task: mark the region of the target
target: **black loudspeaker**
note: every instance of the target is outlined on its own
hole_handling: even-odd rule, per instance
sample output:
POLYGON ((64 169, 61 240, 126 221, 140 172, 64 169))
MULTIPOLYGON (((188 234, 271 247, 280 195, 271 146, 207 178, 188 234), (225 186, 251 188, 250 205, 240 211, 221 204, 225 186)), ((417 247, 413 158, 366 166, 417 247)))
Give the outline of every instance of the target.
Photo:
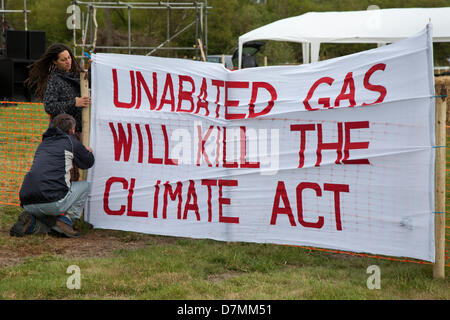
POLYGON ((6 35, 6 50, 8 58, 21 59, 27 59, 27 41, 28 43, 27 31, 11 30, 7 30, 6 35))
POLYGON ((13 91, 14 89, 13 96, 15 98, 22 99, 22 96, 29 101, 31 98, 29 90, 25 86, 24 81, 28 78, 29 74, 29 70, 28 66, 31 64, 32 60, 22 60, 12 59, 13 63, 13 80, 14 86, 13 91))
POLYGON ((13 71, 14 65, 12 60, 6 57, 0 57, 0 100, 3 100, 5 98, 9 98, 13 96, 13 90, 14 86, 13 81, 13 71))
POLYGON ((28 43, 27 47, 28 59, 31 60, 37 60, 42 56, 46 49, 46 32, 44 31, 28 31, 28 43))
POLYGON ((14 63, 14 67, 13 65, 14 71, 14 83, 17 84, 23 84, 24 81, 28 78, 29 72, 28 65, 29 67, 30 62, 26 61, 13 61, 14 63))

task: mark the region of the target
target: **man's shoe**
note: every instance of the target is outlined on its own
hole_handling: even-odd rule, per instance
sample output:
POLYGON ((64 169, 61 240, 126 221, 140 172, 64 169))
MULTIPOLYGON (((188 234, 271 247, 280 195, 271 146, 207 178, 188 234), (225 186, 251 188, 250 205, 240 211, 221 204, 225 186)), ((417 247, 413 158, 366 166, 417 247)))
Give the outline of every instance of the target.
POLYGON ((61 215, 57 217, 57 220, 60 220, 65 223, 72 227, 73 227, 73 224, 71 219, 66 216, 62 215, 61 215))
POLYGON ((32 215, 25 211, 23 211, 20 215, 17 222, 16 222, 10 230, 10 236, 22 237, 25 235, 33 234, 36 223, 36 218, 32 215))
POLYGON ((60 219, 57 219, 55 225, 52 229, 70 238, 76 238, 80 236, 80 233, 74 230, 71 226, 60 219))

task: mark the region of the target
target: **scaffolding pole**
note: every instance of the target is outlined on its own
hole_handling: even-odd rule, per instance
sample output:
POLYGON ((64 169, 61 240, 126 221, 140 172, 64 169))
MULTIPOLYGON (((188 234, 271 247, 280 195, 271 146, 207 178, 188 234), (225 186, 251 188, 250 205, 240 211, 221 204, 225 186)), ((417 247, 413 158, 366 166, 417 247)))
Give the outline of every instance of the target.
POLYGON ((2 16, 2 23, 7 19, 5 18, 7 13, 22 13, 24 16, 24 30, 27 31, 28 29, 28 20, 27 15, 32 11, 27 9, 26 2, 28 0, 24 0, 23 3, 23 10, 17 10, 19 9, 13 10, 9 10, 5 9, 5 1, 3 0, 1 0, 1 7, 0 12, 2 16))
POLYGON ((148 2, 137 2, 115 1, 103 2, 83 1, 73 0, 71 4, 87 7, 88 13, 82 27, 82 42, 77 44, 77 32, 74 27, 73 36, 74 53, 77 58, 81 58, 83 62, 88 58, 83 55, 85 51, 91 49, 91 50, 100 49, 107 50, 112 49, 116 50, 118 49, 127 50, 130 55, 133 50, 151 50, 145 55, 150 55, 159 50, 195 50, 195 55, 198 59, 199 49, 196 44, 199 37, 202 41, 206 54, 208 46, 207 33, 207 10, 213 8, 207 5, 207 0, 188 2, 172 2, 168 1, 148 2), (166 10, 166 39, 159 46, 132 46, 132 31, 131 12, 136 9, 139 10, 166 10), (96 9, 127 9, 127 46, 98 46, 95 44, 96 40, 96 35, 93 40, 93 33, 97 33, 97 27, 95 22, 89 21, 96 18, 94 13, 96 9), (175 34, 171 34, 170 25, 171 10, 195 10, 194 21, 186 26, 175 34), (195 24, 195 36, 192 47, 174 46, 170 46, 171 41, 190 28, 195 24), (88 35, 88 27, 90 27, 89 35, 90 43, 87 43, 88 35), (81 55, 77 55, 77 48, 81 48, 81 55), (94 25, 95 30, 92 30, 94 25))

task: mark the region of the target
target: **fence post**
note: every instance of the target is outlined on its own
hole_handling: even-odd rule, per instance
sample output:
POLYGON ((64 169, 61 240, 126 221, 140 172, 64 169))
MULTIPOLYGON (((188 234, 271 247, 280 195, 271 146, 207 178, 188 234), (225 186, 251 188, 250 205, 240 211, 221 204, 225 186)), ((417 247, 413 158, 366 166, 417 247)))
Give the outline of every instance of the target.
MULTIPOLYGON (((82 142, 84 146, 89 146, 90 132, 90 106, 88 107, 82 108, 82 142)), ((80 73, 80 81, 81 97, 90 96, 88 76, 88 72, 85 71, 80 73)), ((86 180, 87 176, 87 170, 82 170, 81 175, 81 180, 86 180)))
POLYGON ((445 278, 445 217, 446 177, 446 105, 447 89, 445 84, 441 84, 436 87, 436 127, 435 129, 436 139, 435 177, 435 258, 435 262, 433 268, 433 278, 445 278))

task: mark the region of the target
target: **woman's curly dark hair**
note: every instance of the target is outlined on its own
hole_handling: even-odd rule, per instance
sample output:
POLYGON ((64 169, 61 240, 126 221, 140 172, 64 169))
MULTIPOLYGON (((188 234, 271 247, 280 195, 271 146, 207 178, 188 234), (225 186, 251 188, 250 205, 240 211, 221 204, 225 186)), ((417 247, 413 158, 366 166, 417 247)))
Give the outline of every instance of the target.
POLYGON ((35 93, 38 98, 42 99, 44 95, 48 79, 51 73, 56 67, 54 63, 58 58, 58 54, 66 50, 69 52, 72 62, 70 72, 81 72, 81 68, 78 62, 73 55, 73 54, 69 47, 63 44, 58 43, 51 45, 41 57, 29 67, 30 69, 29 76, 24 82, 27 87, 31 88, 35 88, 35 93))

